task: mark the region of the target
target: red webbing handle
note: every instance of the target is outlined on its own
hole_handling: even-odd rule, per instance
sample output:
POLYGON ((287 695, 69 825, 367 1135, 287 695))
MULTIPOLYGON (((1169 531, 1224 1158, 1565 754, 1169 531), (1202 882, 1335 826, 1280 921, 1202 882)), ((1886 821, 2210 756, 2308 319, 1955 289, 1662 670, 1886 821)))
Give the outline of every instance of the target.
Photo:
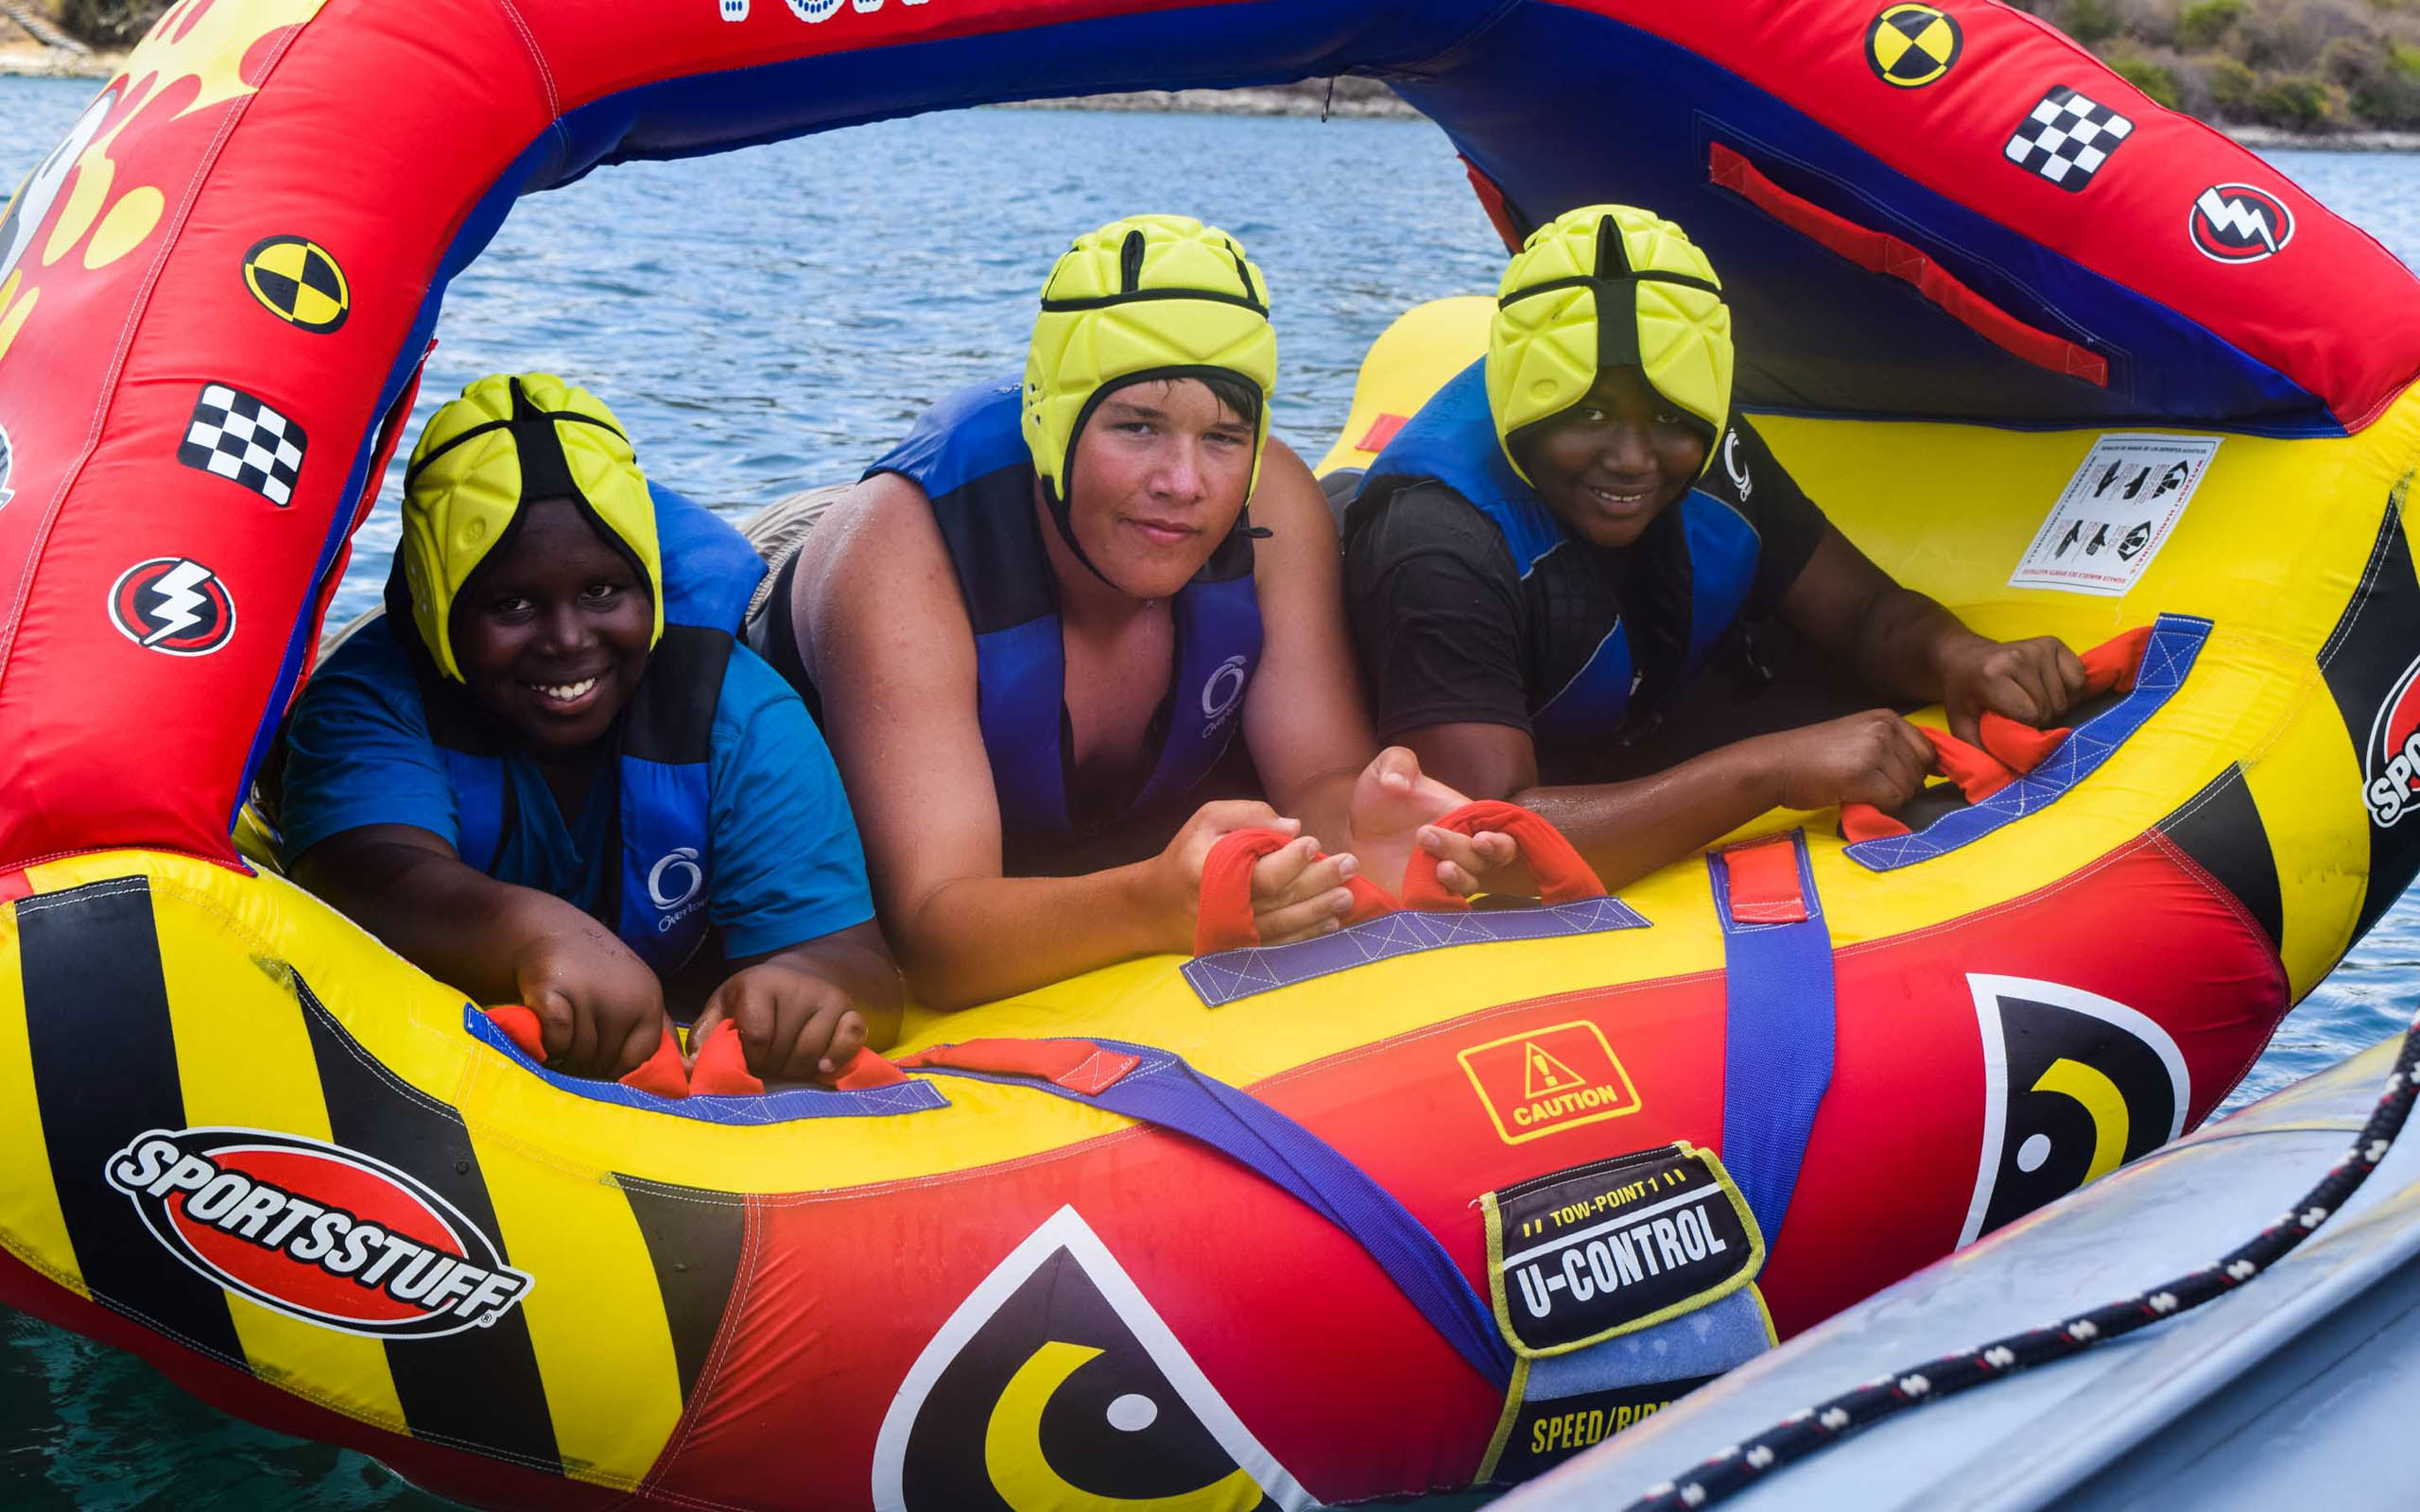
MULTIPOLYGON (((689 1078, 683 1065, 677 1036, 667 1028, 648 1060, 618 1079, 620 1084, 669 1099, 686 1098, 691 1092, 689 1078)), ((523 1052, 543 1065, 546 1060, 541 1022, 536 1011, 523 1005, 506 1004, 482 1010, 523 1052)))
MULTIPOLYGON (((689 1076, 689 1090, 694 1095, 761 1095, 767 1091, 766 1084, 746 1067, 744 1044, 734 1021, 720 1021, 696 1052, 689 1076)), ((907 1074, 869 1047, 862 1046, 834 1078, 830 1086, 841 1091, 898 1084, 907 1080, 907 1074)))
MULTIPOLYGON (((1979 718, 1980 743, 1991 754, 2017 773, 2031 772, 2073 732, 2070 727, 2036 729, 1987 710, 1979 718)), ((2113 692, 2132 692, 2152 628, 2147 625, 2108 641, 2080 656, 2086 679, 2081 697, 2094 697, 2113 692)))
MULTIPOLYGON (((1437 827, 1465 835, 1492 830, 1510 834, 1520 846, 1520 858, 1539 886, 1541 902, 1555 904, 1608 895, 1599 878, 1562 833, 1541 816, 1516 805, 1495 800, 1479 800, 1467 803, 1431 821, 1437 827)), ((1403 889, 1404 907, 1426 911, 1468 911, 1471 901, 1446 890, 1437 880, 1438 859, 1424 850, 1414 850, 1408 866, 1403 889)))
MULTIPOLYGON (((1979 749, 1938 730, 1918 727, 1935 747, 1940 770, 1957 783, 1970 803, 1982 801, 2021 775, 2032 771, 2073 732, 2070 728, 2035 729, 1988 710, 1979 717, 1979 749)), ((2111 639, 2079 656, 2087 678, 2081 697, 2132 692, 2153 628, 2146 625, 2111 639)), ((1852 842, 1908 834, 1909 826, 1871 805, 1847 803, 1840 811, 1842 836, 1852 842)))
MULTIPOLYGON (((1197 915, 1194 954, 1201 955, 1261 944, 1252 902, 1252 869, 1259 860, 1291 844, 1293 837, 1266 828, 1232 831, 1215 843, 1204 862, 1197 915)), ((1347 922, 1357 922, 1398 908, 1396 901, 1381 887, 1357 874, 1345 882, 1356 902, 1347 922)))

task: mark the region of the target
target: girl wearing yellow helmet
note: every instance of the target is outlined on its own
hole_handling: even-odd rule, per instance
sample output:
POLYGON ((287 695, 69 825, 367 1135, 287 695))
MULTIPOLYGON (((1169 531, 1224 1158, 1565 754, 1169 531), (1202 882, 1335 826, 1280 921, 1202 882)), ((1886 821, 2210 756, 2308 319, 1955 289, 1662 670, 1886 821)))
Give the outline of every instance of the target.
POLYGON ((1409 751, 1376 752, 1354 680, 1328 507, 1305 464, 1267 434, 1276 351, 1261 273, 1227 234, 1180 216, 1135 216, 1079 238, 1046 282, 1024 382, 978 386, 938 404, 784 563, 748 638, 820 708, 862 826, 882 916, 923 1002, 947 1007, 994 999, 1134 955, 1190 949, 1203 859, 1222 833, 1265 825, 1301 835, 1254 869, 1256 924, 1268 943, 1336 930, 1353 905, 1346 881, 1358 870, 1392 887, 1416 843, 1446 859, 1449 886, 1512 849, 1503 835, 1468 843, 1423 824, 1462 799, 1422 776, 1409 751), (1269 800, 1207 801, 1238 731, 1269 800), (1123 841, 1127 865, 1100 866, 1123 841))
POLYGON ((1347 579, 1357 643, 1384 737, 1404 740, 1434 775, 1480 798, 1511 798, 1554 820, 1612 885, 1656 869, 1772 808, 1818 809, 1858 800, 1891 809, 1917 792, 1935 752, 1910 724, 1883 709, 1732 744, 1635 782, 1598 781, 1607 759, 1703 670, 1738 621, 1772 610, 1874 695, 1945 703, 1953 732, 1971 743, 1984 710, 2033 724, 2055 717, 2083 688, 2077 658, 2052 638, 2003 644, 1974 634, 1936 602, 1895 584, 1824 520, 1731 403, 1731 323, 1713 267, 1678 227, 1640 209, 1598 204, 1570 212, 1532 233, 1503 277, 1486 358, 1443 387, 1374 460, 1346 520, 1347 579))
POLYGON ((401 543, 384 620, 364 623, 327 656, 297 702, 283 779, 282 846, 293 875, 423 969, 487 1003, 523 1003, 538 1013, 547 1064, 572 1074, 622 1075, 656 1057, 671 1005, 696 1012, 698 1043, 722 1020, 737 1023, 748 1067, 764 1078, 828 1079, 895 1020, 900 990, 873 911, 848 804, 813 723, 787 686, 730 634, 763 565, 731 528, 677 495, 652 491, 614 416, 590 394, 547 374, 481 379, 429 421, 407 472, 401 543))

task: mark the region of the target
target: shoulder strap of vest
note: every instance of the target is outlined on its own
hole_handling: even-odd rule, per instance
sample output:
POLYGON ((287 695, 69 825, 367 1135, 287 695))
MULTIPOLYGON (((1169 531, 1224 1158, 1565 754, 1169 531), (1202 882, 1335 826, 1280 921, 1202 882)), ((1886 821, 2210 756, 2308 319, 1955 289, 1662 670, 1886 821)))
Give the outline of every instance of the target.
POLYGON ((1347 527, 1372 508, 1412 482, 1428 479, 1446 484, 1482 512, 1503 537, 1518 569, 1525 577, 1538 560, 1568 538, 1549 511, 1512 469, 1495 436, 1485 391, 1483 363, 1475 363, 1443 386, 1398 433, 1373 462, 1347 527))
POLYGON ((669 625, 623 718, 618 764, 620 866, 614 870, 614 894, 606 905, 618 936, 663 976, 684 964, 706 936, 712 867, 710 763, 713 724, 735 641, 725 632, 669 625))
POLYGON ((769 569, 763 559, 737 528, 727 520, 676 491, 650 482, 665 580, 665 616, 667 626, 687 625, 735 632, 740 627, 754 590, 769 569))

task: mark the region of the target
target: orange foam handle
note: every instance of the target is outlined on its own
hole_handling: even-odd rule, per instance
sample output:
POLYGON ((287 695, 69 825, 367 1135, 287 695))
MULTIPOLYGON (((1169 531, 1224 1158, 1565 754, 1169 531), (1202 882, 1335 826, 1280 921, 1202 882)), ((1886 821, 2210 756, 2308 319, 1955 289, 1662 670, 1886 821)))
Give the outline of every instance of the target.
MULTIPOLYGON (((1261 944, 1252 900, 1252 869, 1258 861, 1292 843, 1292 837, 1266 828, 1230 832, 1216 842, 1205 859, 1198 905, 1194 954, 1202 955, 1261 944)), ((1344 883, 1355 902, 1346 922, 1355 923, 1396 910, 1400 905, 1385 889, 1357 874, 1344 883)))
POLYGON ((850 1062, 839 1071, 833 1083, 838 1091, 854 1091, 901 1084, 910 1079, 904 1071, 870 1048, 861 1045, 850 1062))
MULTIPOLYGON (((1607 896, 1607 888, 1569 841, 1549 821, 1524 807, 1497 800, 1478 800, 1463 804, 1432 821, 1435 826, 1467 836, 1490 830, 1509 833, 1520 847, 1520 856, 1539 887, 1541 902, 1552 904, 1607 896)), ((1467 911, 1470 900, 1446 890, 1437 879, 1438 859, 1424 850, 1415 849, 1408 865, 1403 892, 1405 907, 1427 911, 1467 911)))
POLYGON ((2070 727, 2037 729, 1987 710, 1979 718, 1980 743, 1984 750, 2014 772, 2031 773, 2072 731, 2070 727))
POLYGON ((1197 915, 1194 954, 1202 955, 1261 943, 1252 906, 1251 875, 1254 863, 1289 844, 1293 838, 1265 828, 1230 832, 1215 843, 1204 862, 1197 915))
POLYGON ((2017 774, 1987 751, 1969 745, 1945 732, 1921 726, 1917 730, 1934 746, 1938 769, 1958 786, 1970 803, 1980 802, 2014 781, 2017 774))
POLYGON ((693 1094, 724 1096, 763 1094, 765 1084, 746 1068, 744 1047, 735 1022, 728 1019, 718 1022, 696 1053, 688 1082, 693 1094))
POLYGON ((691 1094, 690 1077, 683 1062, 678 1036, 667 1024, 654 1051, 647 1060, 618 1079, 621 1085, 669 1099, 683 1099, 691 1094))
POLYGON ((2079 657, 2086 674, 2086 696, 2096 696, 2110 692, 2132 693, 2153 629, 2152 626, 2143 626, 2109 640, 2079 657))
MULTIPOLYGON (((672 1100, 690 1095, 689 1078, 682 1063, 677 1037, 667 1029, 649 1058, 619 1079, 620 1084, 672 1100)), ((543 1043, 542 1022, 536 1011, 521 1004, 504 1004, 483 1009, 488 1017, 524 1054, 543 1065, 548 1058, 543 1043)))
POLYGON ((1907 835, 1912 832, 1906 823, 1871 804, 1863 803, 1849 803, 1841 806, 1840 813, 1841 832, 1843 839, 1851 843, 1907 835))
POLYGON ((524 1054, 543 1064, 547 1058, 543 1043, 541 1020, 533 1009, 520 1004, 503 1004, 483 1010, 492 1022, 504 1033, 524 1054))
MULTIPOLYGON (((2018 774, 2032 772, 2072 731, 2071 726, 2039 730, 1987 710, 1979 718, 1979 744, 1996 760, 2018 774)), ((2147 625, 2105 642, 2080 656, 2086 679, 2081 697, 2132 692, 2152 628, 2147 625)))
POLYGON ((1736 922, 1761 924, 1801 922, 1810 917, 1801 885, 1795 843, 1785 835, 1718 852, 1729 883, 1729 910, 1736 922))
MULTIPOLYGON (((688 1084, 694 1095, 762 1095, 767 1090, 764 1082, 746 1068, 744 1044, 734 1022, 726 1020, 718 1023, 697 1054, 688 1084)), ((832 1080, 836 1090, 852 1091, 899 1084, 908 1079, 906 1073, 873 1050, 861 1045, 851 1060, 832 1080)))

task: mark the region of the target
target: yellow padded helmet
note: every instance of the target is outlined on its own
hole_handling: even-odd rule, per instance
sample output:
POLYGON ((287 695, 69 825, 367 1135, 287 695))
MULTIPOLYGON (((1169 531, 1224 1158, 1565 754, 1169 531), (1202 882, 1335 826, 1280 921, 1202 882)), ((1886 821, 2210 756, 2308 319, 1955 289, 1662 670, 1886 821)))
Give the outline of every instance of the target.
POLYGON ((1188 216, 1148 215, 1121 218, 1076 239, 1056 264, 1044 288, 1028 354, 1022 401, 1022 433, 1055 515, 1064 513, 1075 438, 1105 391, 1139 379, 1228 374, 1256 388, 1262 398, 1253 440, 1253 487, 1270 428, 1277 352, 1264 280, 1233 236, 1188 216))
POLYGON ((654 602, 650 650, 664 631, 661 558, 652 499, 628 438, 610 410, 590 393, 550 374, 490 375, 472 384, 430 419, 415 449, 406 477, 400 552, 420 638, 445 677, 465 680, 450 639, 451 610, 475 573, 517 529, 526 501, 567 498, 640 574, 654 602))
POLYGON ((1502 275, 1485 364, 1486 388, 1496 435, 1515 472, 1529 481, 1512 447, 1515 435, 1571 407, 1588 393, 1603 371, 1621 367, 1639 367, 1657 394, 1707 427, 1706 466, 1727 423, 1734 361, 1730 317, 1711 264, 1677 225, 1636 207, 1602 204, 1572 210, 1531 233, 1502 275))

